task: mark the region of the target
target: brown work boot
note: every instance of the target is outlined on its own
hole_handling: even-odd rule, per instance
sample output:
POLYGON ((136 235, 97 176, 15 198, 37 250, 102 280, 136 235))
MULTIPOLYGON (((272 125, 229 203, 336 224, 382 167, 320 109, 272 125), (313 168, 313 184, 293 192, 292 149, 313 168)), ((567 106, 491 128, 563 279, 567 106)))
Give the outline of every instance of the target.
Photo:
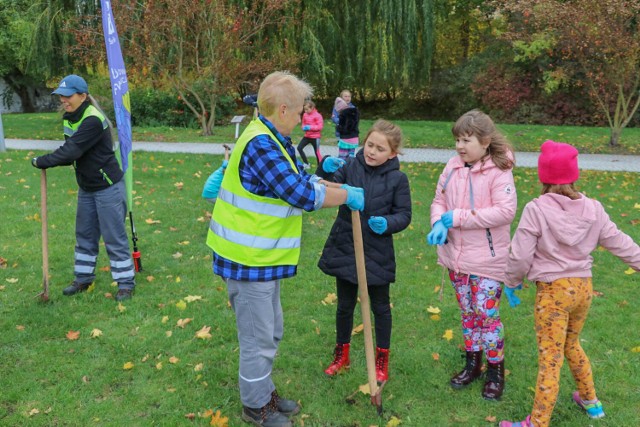
POLYGON ((450 385, 456 389, 462 388, 467 386, 481 376, 482 370, 481 372, 482 351, 468 352, 467 350, 466 355, 466 364, 464 369, 450 380, 450 385))
POLYGON ((336 344, 334 351, 334 360, 324 372, 328 375, 333 376, 350 368, 350 364, 349 353, 350 347, 350 343, 345 344, 336 344))
POLYGON ((378 383, 382 383, 387 381, 389 377, 388 374, 389 352, 389 349, 385 349, 377 347, 376 350, 376 378, 378 383))
POLYGON ((504 377, 504 360, 497 363, 488 363, 486 375, 486 381, 483 388, 482 396, 488 400, 499 400, 503 393, 505 380, 504 377))
POLYGON ((63 289, 63 295, 68 296, 74 295, 78 293, 86 291, 92 284, 94 282, 84 283, 78 283, 78 282, 74 280, 70 285, 63 289))

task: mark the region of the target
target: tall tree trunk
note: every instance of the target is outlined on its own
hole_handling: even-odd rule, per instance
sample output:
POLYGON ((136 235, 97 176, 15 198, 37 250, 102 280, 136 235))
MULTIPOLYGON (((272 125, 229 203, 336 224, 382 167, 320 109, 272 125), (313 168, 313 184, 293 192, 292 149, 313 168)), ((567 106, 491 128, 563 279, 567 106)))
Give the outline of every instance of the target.
POLYGON ((616 128, 611 128, 611 132, 610 137, 609 144, 611 147, 615 147, 619 146, 619 140, 622 132, 622 128, 614 127, 616 128))

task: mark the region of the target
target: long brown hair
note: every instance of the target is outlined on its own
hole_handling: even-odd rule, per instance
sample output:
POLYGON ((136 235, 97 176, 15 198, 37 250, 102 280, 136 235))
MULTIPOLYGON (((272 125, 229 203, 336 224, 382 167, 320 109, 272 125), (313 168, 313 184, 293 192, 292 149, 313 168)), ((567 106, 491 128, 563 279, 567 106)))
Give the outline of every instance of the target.
POLYGON ((504 135, 498 131, 492 119, 486 114, 480 110, 474 109, 462 115, 456 122, 452 128, 452 134, 457 138, 463 136, 476 136, 483 145, 488 143, 487 150, 487 154, 481 159, 483 164, 489 155, 496 166, 503 171, 511 169, 515 166, 515 154, 512 147, 504 135))
POLYGON ((567 197, 573 200, 577 200, 581 197, 579 192, 575 189, 574 183, 568 184, 547 184, 543 183, 542 186, 541 194, 553 193, 562 195, 567 197))

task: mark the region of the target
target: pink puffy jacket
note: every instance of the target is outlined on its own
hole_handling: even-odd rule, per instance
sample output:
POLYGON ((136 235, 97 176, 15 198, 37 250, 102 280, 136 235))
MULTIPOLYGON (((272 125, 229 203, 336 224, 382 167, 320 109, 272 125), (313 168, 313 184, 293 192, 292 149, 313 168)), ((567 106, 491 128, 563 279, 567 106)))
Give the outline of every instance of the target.
POLYGON ((313 109, 311 112, 303 114, 301 126, 310 125, 310 130, 306 131, 304 135, 305 137, 314 139, 321 138, 321 133, 324 124, 322 115, 316 110, 318 109, 313 109))
POLYGON ((514 218, 517 208, 517 196, 511 168, 503 172, 489 159, 483 163, 479 162, 467 168, 459 156, 454 156, 447 164, 439 179, 434 199, 431 205, 431 225, 437 222, 446 211, 453 210, 453 227, 448 230, 448 243, 438 246, 438 263, 456 272, 477 275, 504 282, 506 262, 509 254, 510 236, 510 225, 514 218))
POLYGON ((618 229, 609 217, 600 203, 583 195, 580 199, 574 200, 562 195, 549 193, 533 200, 525 206, 511 246, 511 252, 507 265, 506 284, 514 286, 521 282, 525 276, 531 281, 551 282, 560 278, 575 277, 592 277, 591 269, 593 260, 590 254, 597 246, 601 245, 636 270, 640 270, 640 247, 627 235, 618 229))

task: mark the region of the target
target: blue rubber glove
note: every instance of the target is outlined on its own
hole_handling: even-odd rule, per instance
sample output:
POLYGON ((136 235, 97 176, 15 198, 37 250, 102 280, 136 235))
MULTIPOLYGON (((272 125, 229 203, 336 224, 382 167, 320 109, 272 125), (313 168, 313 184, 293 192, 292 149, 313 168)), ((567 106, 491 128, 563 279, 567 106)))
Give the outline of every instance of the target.
POLYGON ((373 231, 377 234, 383 234, 387 229, 387 222, 386 218, 379 216, 373 216, 368 219, 368 224, 372 231, 373 231))
POLYGON ((333 173, 335 172, 346 163, 345 160, 340 158, 327 156, 325 160, 323 161, 322 166, 324 172, 329 173, 333 173))
POLYGON ((519 284, 516 288, 512 288, 505 286, 504 288, 504 292, 511 307, 517 307, 521 302, 520 298, 515 294, 516 289, 517 290, 521 290, 522 288, 522 284, 519 284))
POLYGON ((447 238, 448 227, 445 226, 441 220, 438 220, 433 226, 431 232, 427 236, 427 243, 431 245, 441 245, 446 242, 447 238))
POLYGON ((358 187, 354 187, 344 184, 339 187, 347 191, 347 196, 346 205, 352 210, 356 210, 363 211, 365 203, 364 198, 364 190, 358 187))
POLYGON ((303 127, 302 125, 302 130, 305 131, 309 131, 311 128, 311 126, 309 125, 304 125, 303 127))
POLYGON ((224 176, 224 172, 229 162, 225 160, 220 168, 219 168, 210 175, 205 183, 202 194, 202 197, 212 202, 217 198, 221 185, 224 176))
POLYGON ((453 226, 453 210, 450 210, 446 212, 441 216, 441 222, 442 220, 444 226, 448 228, 454 227, 453 226))

